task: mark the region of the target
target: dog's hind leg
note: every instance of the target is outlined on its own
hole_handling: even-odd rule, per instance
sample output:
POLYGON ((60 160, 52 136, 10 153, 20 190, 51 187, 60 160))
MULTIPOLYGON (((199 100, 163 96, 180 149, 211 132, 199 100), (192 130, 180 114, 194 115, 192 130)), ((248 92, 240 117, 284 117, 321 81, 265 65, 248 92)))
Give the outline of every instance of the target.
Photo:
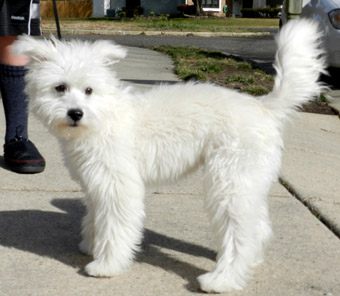
POLYGON ((262 163, 260 156, 254 160, 253 156, 248 157, 236 151, 231 152, 219 150, 207 162, 205 176, 205 181, 207 189, 206 206, 211 221, 212 229, 215 234, 218 248, 217 264, 214 270, 199 277, 198 280, 202 290, 209 292, 222 292, 243 289, 252 273, 250 267, 255 265, 261 261, 264 246, 271 236, 271 228, 268 214, 266 197, 272 181, 271 168, 266 158, 262 163))

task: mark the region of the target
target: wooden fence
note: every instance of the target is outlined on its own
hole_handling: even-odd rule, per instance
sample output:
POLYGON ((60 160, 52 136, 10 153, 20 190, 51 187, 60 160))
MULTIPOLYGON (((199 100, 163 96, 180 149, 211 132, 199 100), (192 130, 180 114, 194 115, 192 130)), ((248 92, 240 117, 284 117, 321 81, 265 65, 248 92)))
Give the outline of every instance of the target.
MULTIPOLYGON (((65 0, 63 1, 56 1, 58 12, 59 18, 81 18, 92 17, 93 4, 92 0, 69 1, 65 0)), ((43 0, 39 3, 41 3, 41 17, 44 18, 44 17, 49 18, 54 17, 53 6, 53 2, 49 0, 45 1, 43 0)))

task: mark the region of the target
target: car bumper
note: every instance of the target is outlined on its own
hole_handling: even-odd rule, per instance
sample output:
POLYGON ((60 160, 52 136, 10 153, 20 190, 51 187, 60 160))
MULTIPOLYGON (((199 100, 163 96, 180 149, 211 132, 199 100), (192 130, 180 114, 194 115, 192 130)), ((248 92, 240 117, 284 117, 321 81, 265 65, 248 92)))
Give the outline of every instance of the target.
POLYGON ((325 33, 325 48, 328 54, 327 58, 328 60, 329 66, 334 67, 339 67, 340 69, 340 30, 335 29, 330 23, 325 33))

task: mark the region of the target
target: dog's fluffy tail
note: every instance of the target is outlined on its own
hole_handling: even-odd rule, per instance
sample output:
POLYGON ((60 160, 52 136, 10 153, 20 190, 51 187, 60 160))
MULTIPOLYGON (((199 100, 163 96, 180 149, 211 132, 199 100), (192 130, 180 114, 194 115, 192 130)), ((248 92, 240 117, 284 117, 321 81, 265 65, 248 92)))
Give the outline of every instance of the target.
POLYGON ((324 54, 321 45, 321 39, 322 35, 318 29, 318 25, 315 21, 304 19, 290 21, 284 26, 276 38, 276 42, 278 47, 274 64, 277 74, 272 92, 260 99, 266 107, 282 122, 286 119, 301 105, 316 96, 319 96, 324 88, 323 84, 318 81, 321 73, 325 73, 326 64, 324 54))

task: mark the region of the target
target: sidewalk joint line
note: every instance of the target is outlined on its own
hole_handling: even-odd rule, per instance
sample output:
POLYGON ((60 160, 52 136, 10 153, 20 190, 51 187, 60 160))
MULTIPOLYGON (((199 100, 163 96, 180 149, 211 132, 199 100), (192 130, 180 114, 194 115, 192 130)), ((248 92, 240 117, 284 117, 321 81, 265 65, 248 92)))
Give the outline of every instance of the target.
POLYGON ((281 177, 279 177, 279 181, 281 185, 285 187, 285 188, 289 193, 306 207, 311 213, 314 216, 325 226, 337 237, 340 239, 340 229, 337 229, 329 219, 325 218, 319 210, 307 199, 303 199, 300 195, 295 189, 288 181, 281 177))
POLYGON ((169 192, 157 191, 153 191, 151 192, 147 192, 146 195, 179 195, 196 196, 201 196, 202 194, 203 193, 198 193, 182 192, 169 192))
POLYGON ((48 189, 30 188, 24 188, 20 189, 14 188, 2 188, 1 187, 0 192, 8 191, 15 192, 44 192, 59 193, 63 192, 68 193, 82 193, 82 190, 74 189, 67 189, 63 190, 53 189, 48 189))

